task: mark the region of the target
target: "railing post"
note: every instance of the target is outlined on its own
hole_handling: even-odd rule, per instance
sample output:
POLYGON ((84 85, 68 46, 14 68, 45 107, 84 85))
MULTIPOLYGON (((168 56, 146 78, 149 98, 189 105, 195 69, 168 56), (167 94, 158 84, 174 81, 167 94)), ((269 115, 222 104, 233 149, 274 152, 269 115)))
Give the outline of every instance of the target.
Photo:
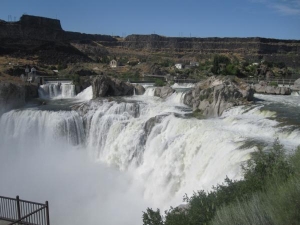
POLYGON ((22 219, 21 218, 20 202, 19 197, 20 196, 16 196, 17 210, 17 215, 18 213, 17 217, 18 215, 18 220, 22 219))
POLYGON ((45 202, 46 206, 46 215, 47 219, 46 217, 47 223, 47 225, 50 225, 49 212, 49 205, 48 201, 45 202))

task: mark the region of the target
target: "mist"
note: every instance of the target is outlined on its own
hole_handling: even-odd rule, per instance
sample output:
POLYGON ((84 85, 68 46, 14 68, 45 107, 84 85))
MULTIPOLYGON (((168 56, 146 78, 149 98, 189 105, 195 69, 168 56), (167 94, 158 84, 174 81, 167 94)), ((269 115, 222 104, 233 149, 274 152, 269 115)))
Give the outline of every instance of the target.
POLYGON ((51 224, 109 224, 142 224, 142 212, 151 204, 143 199, 143 191, 142 187, 132 181, 132 177, 129 173, 121 172, 116 169, 108 167, 99 162, 95 161, 88 157, 87 150, 81 147, 72 146, 61 140, 52 141, 52 143, 41 144, 33 135, 30 139, 30 131, 27 136, 32 144, 21 145, 13 138, 17 131, 13 132, 10 138, 0 129, 2 137, 6 136, 7 141, 0 142, 0 176, 1 180, 0 191, 1 195, 12 197, 19 195, 21 199, 40 202, 49 201, 50 209, 50 220, 51 224))

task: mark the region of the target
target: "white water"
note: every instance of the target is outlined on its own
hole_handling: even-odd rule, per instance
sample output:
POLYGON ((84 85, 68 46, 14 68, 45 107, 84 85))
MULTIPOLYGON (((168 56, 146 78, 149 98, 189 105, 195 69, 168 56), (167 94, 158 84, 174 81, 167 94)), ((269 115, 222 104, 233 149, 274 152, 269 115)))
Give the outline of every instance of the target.
POLYGON ((180 88, 180 89, 185 88, 192 88, 196 85, 195 84, 189 83, 178 83, 180 84, 176 83, 171 86, 171 87, 175 89, 180 88))
POLYGON ((156 87, 147 87, 144 94, 146 96, 152 96, 153 97, 154 96, 155 88, 156 87))
MULTIPOLYGON (((242 179, 241 163, 245 162, 256 149, 258 143, 272 144, 277 137, 289 150, 300 145, 299 128, 288 130, 280 126, 276 120, 276 112, 261 109, 263 105, 236 107, 225 112, 221 118, 200 120, 183 116, 190 111, 182 103, 183 93, 175 93, 165 101, 154 96, 154 88, 147 88, 145 95, 129 97, 119 101, 90 102, 88 108, 82 105, 84 113, 82 117, 76 111, 44 111, 37 109, 7 112, 0 119, 0 178, 4 185, 0 185, 0 194, 14 197, 18 194, 30 200, 42 201, 49 200, 50 204, 52 224, 92 224, 100 221, 104 224, 141 224, 142 211, 147 207, 167 209, 171 205, 175 206, 181 203, 185 193, 190 195, 196 190, 202 189, 209 190, 212 186, 222 182, 226 176, 233 179, 242 179)), ((286 102, 289 107, 290 96, 280 98, 272 97, 266 102, 286 102)), ((88 99, 88 88, 77 98, 88 99)))
POLYGON ((300 97, 296 95, 287 96, 279 95, 271 95, 255 94, 255 96, 256 98, 264 100, 268 102, 276 102, 280 103, 287 104, 295 106, 300 106, 300 97))
POLYGON ((87 101, 92 99, 93 97, 92 86, 90 86, 88 87, 78 94, 77 94, 76 98, 82 100, 87 101))
POLYGON ((39 97, 42 98, 51 98, 49 99, 56 98, 71 98, 75 96, 75 85, 68 83, 46 83, 48 84, 41 85, 39 88, 39 97))

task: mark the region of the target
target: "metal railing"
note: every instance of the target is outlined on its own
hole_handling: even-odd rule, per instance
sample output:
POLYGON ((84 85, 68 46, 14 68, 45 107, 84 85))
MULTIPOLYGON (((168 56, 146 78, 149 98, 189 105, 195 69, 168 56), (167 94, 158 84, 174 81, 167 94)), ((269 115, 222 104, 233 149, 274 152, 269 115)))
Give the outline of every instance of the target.
POLYGON ((0 196, 0 220, 4 220, 12 222, 8 225, 19 224, 42 225, 50 225, 49 212, 49 208, 48 201, 45 202, 45 204, 33 202, 28 201, 19 199, 19 195, 15 198, 17 199, 5 197, 0 196))
POLYGON ((293 78, 271 78, 267 79, 257 78, 244 78, 245 82, 253 84, 259 83, 261 81, 265 81, 271 83, 275 83, 279 85, 279 84, 286 85, 293 85, 294 83, 297 79, 293 78))

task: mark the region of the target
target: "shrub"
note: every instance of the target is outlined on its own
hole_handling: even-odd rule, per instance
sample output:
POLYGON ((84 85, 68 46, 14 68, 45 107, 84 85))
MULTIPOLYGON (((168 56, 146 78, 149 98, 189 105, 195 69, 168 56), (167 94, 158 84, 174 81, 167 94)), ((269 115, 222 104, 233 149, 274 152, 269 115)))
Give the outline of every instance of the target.
POLYGON ((286 68, 286 64, 283 62, 277 62, 279 63, 274 63, 275 66, 281 69, 286 68))
POLYGON ((232 64, 229 64, 226 66, 226 70, 224 72, 225 75, 238 75, 240 72, 237 66, 236 66, 232 64))
POLYGON ((278 85, 279 84, 275 81, 273 81, 268 84, 271 86, 277 87, 278 85))
POLYGON ((58 70, 62 70, 67 68, 67 64, 63 63, 61 64, 59 64, 57 68, 58 70))
POLYGON ((221 72, 220 65, 223 64, 225 65, 225 67, 231 62, 229 58, 225 56, 221 55, 215 55, 213 61, 213 67, 211 68, 211 72, 215 74, 220 74, 221 72))
POLYGON ((147 208, 147 212, 144 212, 143 215, 143 224, 146 225, 162 225, 164 224, 162 218, 160 214, 160 210, 158 208, 157 211, 155 211, 149 208, 147 208))
MULTIPOLYGON (((231 225, 265 224, 279 225, 286 224, 300 224, 300 218, 299 210, 300 206, 300 180, 299 176, 300 154, 300 149, 299 147, 295 154, 288 160, 290 164, 288 171, 286 167, 287 163, 281 164, 286 160, 283 160, 280 151, 276 150, 269 156, 267 158, 272 159, 274 157, 280 159, 275 161, 274 165, 270 171, 266 173, 272 174, 273 178, 269 180, 265 186, 265 190, 252 195, 250 200, 242 202, 235 202, 227 206, 224 206, 217 210, 216 215, 211 224, 214 225, 231 225), (285 179, 281 179, 283 175, 285 179), (290 168, 292 170, 289 174, 290 168)), ((265 156, 262 161, 267 161, 265 156)), ((272 160, 267 163, 271 163, 272 160)))
MULTIPOLYGON (((191 197, 185 196, 184 201, 188 203, 188 207, 184 210, 179 208, 173 208, 165 212, 165 220, 163 224, 168 225, 185 225, 212 224, 216 225, 225 224, 234 224, 239 225, 246 224, 298 224, 294 221, 300 221, 300 215, 297 210, 300 208, 300 181, 299 177, 300 171, 300 147, 292 158, 287 158, 282 147, 277 140, 275 141, 273 147, 265 151, 259 150, 252 155, 252 157, 243 168, 244 172, 244 180, 238 181, 233 181, 228 178, 225 179, 225 184, 217 185, 211 192, 197 191, 191 197), (295 180, 292 175, 297 175, 295 180), (281 208, 279 204, 283 205, 281 208), (286 223, 283 221, 290 221, 286 223)), ((150 209, 142 217, 151 220, 154 214, 157 219, 156 212, 150 209)), ((143 224, 158 224, 156 223, 150 223, 147 219, 148 223, 143 224)))
POLYGON ((69 78, 71 78, 73 84, 76 85, 80 85, 81 82, 80 77, 78 74, 74 74, 76 75, 73 75, 69 78))
POLYGON ((160 87, 165 85, 165 82, 163 80, 159 79, 155 79, 155 86, 160 87))

